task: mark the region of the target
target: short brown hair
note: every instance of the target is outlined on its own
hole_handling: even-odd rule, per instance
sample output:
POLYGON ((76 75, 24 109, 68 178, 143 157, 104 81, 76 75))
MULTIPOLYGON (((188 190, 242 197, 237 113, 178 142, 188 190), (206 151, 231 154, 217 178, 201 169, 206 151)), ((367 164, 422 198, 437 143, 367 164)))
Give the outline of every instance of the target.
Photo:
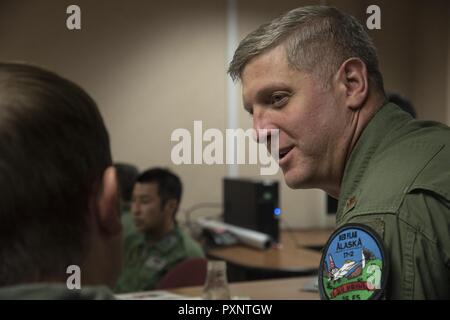
POLYGON ((0 286, 29 282, 65 274, 67 266, 71 264, 81 265, 86 247, 85 239, 88 231, 87 216, 92 192, 99 189, 103 171, 112 163, 108 133, 95 102, 79 86, 53 73, 38 67, 22 64, 0 63, 0 190, 2 197, 0 204, 0 286))
POLYGON ((333 75, 344 61, 352 57, 356 57, 362 60, 366 65, 371 83, 384 93, 382 76, 379 70, 376 49, 364 28, 355 18, 332 7, 322 6, 307 6, 294 9, 267 23, 262 25, 243 39, 236 50, 228 71, 233 80, 239 79, 247 63, 255 57, 279 45, 284 45, 286 50, 288 62, 295 68, 312 73, 326 86, 333 75))

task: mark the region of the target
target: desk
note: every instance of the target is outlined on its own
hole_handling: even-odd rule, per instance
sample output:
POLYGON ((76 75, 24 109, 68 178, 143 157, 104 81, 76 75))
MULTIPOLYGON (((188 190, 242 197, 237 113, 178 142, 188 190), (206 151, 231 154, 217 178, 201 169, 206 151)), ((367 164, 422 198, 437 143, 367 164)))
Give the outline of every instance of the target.
MULTIPOLYGON (((318 292, 312 292, 304 291, 303 289, 305 285, 311 283, 314 279, 314 277, 297 277, 297 278, 266 280, 243 282, 229 284, 231 296, 248 297, 253 300, 316 300, 320 299, 318 292)), ((202 295, 203 287, 199 286, 197 287, 190 287, 174 289, 171 289, 170 292, 185 296, 198 297, 202 295)))
POLYGON ((306 248, 320 248, 324 247, 329 238, 334 230, 335 229, 308 229, 302 230, 294 229, 289 231, 284 229, 281 233, 281 243, 287 246, 298 246, 306 248))
POLYGON ((208 251, 207 254, 211 258, 223 260, 240 267, 261 270, 280 272, 303 274, 303 275, 315 273, 320 263, 321 255, 319 251, 306 248, 307 246, 314 247, 320 247, 324 246, 333 230, 309 230, 305 231, 299 230, 293 231, 283 231, 281 234, 281 246, 277 248, 273 248, 265 250, 260 250, 241 245, 222 248, 216 248, 208 251))
POLYGON ((211 250, 207 252, 207 255, 213 258, 226 261, 240 267, 263 270, 272 271, 308 273, 314 272, 318 267, 320 263, 321 255, 319 252, 313 250, 288 247, 284 248, 273 248, 266 250, 259 250, 242 246, 233 246, 231 247, 223 248, 211 250))

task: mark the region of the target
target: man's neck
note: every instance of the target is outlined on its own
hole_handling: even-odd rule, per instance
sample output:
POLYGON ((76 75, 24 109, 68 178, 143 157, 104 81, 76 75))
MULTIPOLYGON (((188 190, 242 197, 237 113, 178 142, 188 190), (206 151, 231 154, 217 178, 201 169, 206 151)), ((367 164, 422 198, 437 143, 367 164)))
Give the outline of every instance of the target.
POLYGON ((172 221, 164 225, 164 227, 156 231, 147 232, 147 240, 149 245, 153 245, 159 242, 160 241, 171 232, 173 231, 175 227, 175 223, 172 221))
POLYGON ((344 156, 344 160, 340 169, 339 168, 340 173, 338 181, 336 181, 331 185, 330 185, 324 190, 333 197, 337 199, 339 198, 342 180, 343 178, 347 162, 360 137, 370 121, 377 112, 386 102, 385 97, 379 94, 369 97, 365 105, 361 108, 356 111, 351 125, 352 131, 348 138, 346 146, 344 156))
POLYGON ((356 124, 355 133, 350 144, 350 148, 346 160, 347 161, 351 154, 354 148, 362 133, 376 113, 381 109, 383 105, 387 103, 387 98, 382 94, 376 94, 368 99, 367 105, 363 108, 360 109, 359 120, 356 124))

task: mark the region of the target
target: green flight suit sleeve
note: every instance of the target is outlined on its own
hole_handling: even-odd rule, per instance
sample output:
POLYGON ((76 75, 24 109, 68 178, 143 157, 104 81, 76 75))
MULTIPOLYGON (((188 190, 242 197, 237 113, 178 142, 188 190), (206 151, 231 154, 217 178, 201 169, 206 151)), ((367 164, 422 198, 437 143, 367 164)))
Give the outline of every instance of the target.
POLYGON ((385 297, 389 299, 427 299, 450 298, 450 202, 438 195, 424 190, 415 190, 406 195, 402 204, 397 213, 376 213, 365 215, 354 215, 347 222, 364 224, 370 226, 382 237, 389 260, 389 274, 385 297))

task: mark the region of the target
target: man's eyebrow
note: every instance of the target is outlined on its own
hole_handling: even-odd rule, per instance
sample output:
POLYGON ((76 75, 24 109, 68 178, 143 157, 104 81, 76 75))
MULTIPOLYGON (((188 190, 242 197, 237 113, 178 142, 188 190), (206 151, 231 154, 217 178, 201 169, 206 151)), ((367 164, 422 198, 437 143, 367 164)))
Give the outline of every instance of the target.
MULTIPOLYGON (((262 101, 269 95, 274 92, 279 90, 288 91, 292 91, 291 87, 287 84, 282 82, 278 82, 276 83, 272 83, 265 86, 258 90, 255 95, 256 99, 256 101, 262 101)), ((252 104, 244 98, 243 101, 243 105, 245 110, 251 114, 252 112, 252 104)))
POLYGON ((257 99, 265 98, 268 95, 276 91, 282 90, 285 91, 290 91, 291 89, 292 88, 288 85, 284 83, 280 82, 281 83, 277 83, 271 84, 261 88, 256 94, 257 99))
POLYGON ((144 194, 140 194, 133 196, 133 198, 138 199, 147 199, 152 198, 148 195, 144 194))

